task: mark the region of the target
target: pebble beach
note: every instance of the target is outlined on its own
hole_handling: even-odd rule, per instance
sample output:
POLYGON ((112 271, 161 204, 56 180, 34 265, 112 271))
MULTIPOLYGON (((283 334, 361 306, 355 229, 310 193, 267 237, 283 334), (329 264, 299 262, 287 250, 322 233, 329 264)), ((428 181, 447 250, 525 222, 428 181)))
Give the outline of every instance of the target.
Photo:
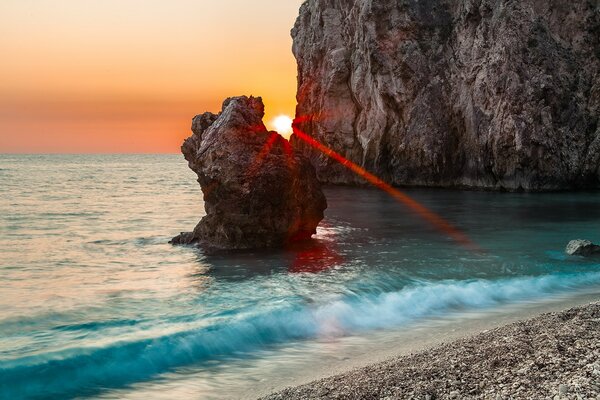
POLYGON ((418 353, 400 357, 300 386, 286 389, 262 398, 266 400, 323 399, 484 399, 502 400, 511 399, 600 399, 600 303, 596 302, 564 311, 551 313, 486 331, 418 353))

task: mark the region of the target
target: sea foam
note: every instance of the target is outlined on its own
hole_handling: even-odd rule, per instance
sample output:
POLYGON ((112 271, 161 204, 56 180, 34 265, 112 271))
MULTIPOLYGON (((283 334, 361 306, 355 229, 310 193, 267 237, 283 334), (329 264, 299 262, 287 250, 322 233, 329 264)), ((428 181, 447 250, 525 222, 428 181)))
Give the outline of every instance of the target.
POLYGON ((275 308, 267 306, 243 313, 214 319, 208 326, 144 340, 116 342, 103 348, 78 348, 31 356, 0 362, 0 398, 5 399, 43 397, 70 397, 93 394, 109 387, 121 387, 134 382, 145 380, 178 367, 234 356, 250 356, 252 351, 299 340, 323 337, 331 338, 384 328, 397 328, 420 319, 469 310, 481 310, 508 303, 537 299, 557 295, 600 283, 600 272, 581 274, 558 274, 534 277, 522 277, 493 281, 487 280, 422 282, 397 291, 368 295, 341 296, 318 304, 297 303, 275 308))

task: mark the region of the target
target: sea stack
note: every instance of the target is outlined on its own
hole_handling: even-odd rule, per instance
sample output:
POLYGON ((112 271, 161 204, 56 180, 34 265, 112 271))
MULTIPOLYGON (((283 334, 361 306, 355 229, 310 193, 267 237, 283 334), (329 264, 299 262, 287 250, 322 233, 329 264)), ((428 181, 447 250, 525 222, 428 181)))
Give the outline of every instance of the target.
MULTIPOLYGON (((298 127, 332 149, 395 185, 454 187, 533 191, 600 188, 600 15, 597 1, 531 0, 378 0, 335 1, 331 0, 306 0, 293 29, 293 50, 298 62, 298 127)), ((358 183, 360 178, 323 154, 298 141, 317 169, 320 180, 332 183, 358 183)))
POLYGON ((182 151, 192 170, 196 173, 203 193, 206 214, 192 232, 179 235, 172 240, 172 244, 196 244, 210 251, 254 249, 280 247, 292 242, 309 239, 316 231, 318 223, 322 220, 327 204, 314 168, 307 159, 292 148, 288 141, 277 133, 268 131, 263 123, 264 107, 261 97, 242 97, 227 98, 219 114, 205 113, 194 118, 192 125, 192 136, 184 141, 182 151))

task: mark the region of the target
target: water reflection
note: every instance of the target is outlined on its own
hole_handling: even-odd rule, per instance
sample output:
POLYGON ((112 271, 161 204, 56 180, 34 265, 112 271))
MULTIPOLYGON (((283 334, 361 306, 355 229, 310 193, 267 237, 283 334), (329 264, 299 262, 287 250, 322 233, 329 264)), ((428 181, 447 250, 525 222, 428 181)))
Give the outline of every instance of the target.
MULTIPOLYGON (((522 298, 537 299, 574 291, 600 280, 600 261, 563 256, 563 248, 570 239, 581 237, 599 242, 600 193, 528 195, 426 190, 410 190, 412 197, 443 216, 491 252, 483 255, 465 251, 385 194, 372 189, 326 188, 329 204, 325 220, 312 241, 282 250, 207 256, 200 249, 170 246, 167 241, 202 216, 202 195, 194 177, 180 157, 159 156, 0 156, 0 185, 8 195, 0 200, 0 371, 0 390, 12 390, 13 398, 35 397, 53 390, 58 398, 94 393, 109 387, 152 379, 165 372, 193 366, 207 372, 208 386, 217 387, 222 371, 214 366, 216 359, 226 369, 232 359, 243 359, 284 343, 300 350, 298 342, 406 325, 419 318, 432 317, 460 308, 494 307, 522 298)), ((238 378, 261 376, 261 370, 251 370, 238 378)))
POLYGON ((335 242, 314 239, 304 243, 298 243, 295 247, 288 250, 294 253, 294 259, 287 271, 293 273, 317 273, 329 270, 343 265, 345 261, 341 254, 337 251, 335 242))
POLYGON ((202 249, 192 246, 187 248, 195 253, 198 265, 209 268, 205 272, 214 278, 233 281, 253 278, 261 275, 265 276, 286 273, 311 273, 316 274, 343 266, 347 259, 338 251, 338 242, 345 240, 343 236, 348 233, 342 227, 332 225, 327 221, 323 221, 319 226, 317 234, 310 240, 292 243, 282 249, 267 249, 212 253, 204 253, 202 249))
POLYGON ((296 243, 284 249, 243 252, 230 254, 210 255, 203 254, 201 249, 194 249, 197 254, 197 262, 204 273, 214 278, 233 281, 253 278, 259 275, 268 275, 286 273, 311 273, 315 274, 339 267, 344 264, 345 258, 337 251, 335 242, 320 239, 312 239, 307 241, 296 243))

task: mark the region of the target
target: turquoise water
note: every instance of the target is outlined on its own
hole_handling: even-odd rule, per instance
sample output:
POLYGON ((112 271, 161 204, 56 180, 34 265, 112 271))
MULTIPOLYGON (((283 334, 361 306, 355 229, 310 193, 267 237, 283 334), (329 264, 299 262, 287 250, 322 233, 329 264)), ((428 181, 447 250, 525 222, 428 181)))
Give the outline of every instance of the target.
MULTIPOLYGON (((172 247, 166 241, 181 231, 191 229, 203 213, 200 189, 180 156, 24 156, 0 155, 0 399, 59 399, 87 397, 120 398, 157 383, 174 388, 189 381, 177 379, 193 370, 207 382, 188 392, 202 399, 202 386, 219 387, 220 374, 233 369, 246 371, 235 378, 241 381, 261 376, 258 359, 269 356, 301 358, 306 344, 384 330, 403 330, 425 319, 444 318, 466 310, 493 310, 504 305, 576 294, 600 285, 600 260, 564 256, 563 249, 571 238, 585 238, 600 242, 600 193, 512 194, 430 190, 408 190, 412 196, 459 227, 486 252, 477 254, 458 246, 383 193, 372 189, 327 188, 329 210, 315 240, 306 246, 279 251, 209 257, 194 248, 172 247)), ((210 391, 212 396, 226 395, 226 389, 210 391)))

